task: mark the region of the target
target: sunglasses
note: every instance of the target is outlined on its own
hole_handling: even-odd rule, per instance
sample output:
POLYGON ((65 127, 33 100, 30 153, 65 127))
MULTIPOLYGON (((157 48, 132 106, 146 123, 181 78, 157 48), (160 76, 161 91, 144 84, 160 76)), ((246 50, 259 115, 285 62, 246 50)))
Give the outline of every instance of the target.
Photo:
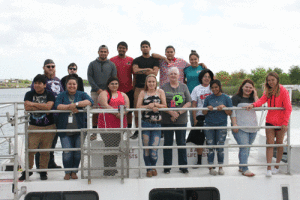
POLYGON ((69 68, 69 70, 73 70, 76 71, 78 69, 74 68, 69 68))
POLYGON ((51 68, 55 68, 55 65, 48 65, 46 66, 49 70, 51 68))

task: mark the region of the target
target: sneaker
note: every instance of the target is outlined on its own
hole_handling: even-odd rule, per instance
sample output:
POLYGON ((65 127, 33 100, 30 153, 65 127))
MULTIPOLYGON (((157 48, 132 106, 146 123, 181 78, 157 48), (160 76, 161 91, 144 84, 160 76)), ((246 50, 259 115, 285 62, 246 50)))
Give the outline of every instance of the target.
POLYGON ((40 175, 40 179, 43 180, 47 180, 48 179, 47 174, 47 172, 41 172, 40 175))
POLYGON ((220 175, 224 175, 225 173, 223 169, 224 168, 219 168, 218 174, 220 175))
POLYGON ((271 170, 267 170, 266 177, 272 177, 272 171, 271 170))
POLYGON ((166 174, 170 174, 170 169, 164 169, 164 173, 166 174))
POLYGON ((137 139, 138 137, 138 131, 133 132, 135 133, 129 138, 133 139, 137 139))
MULTIPOLYGON (((20 178, 18 179, 21 181, 26 179, 26 176, 25 171, 23 171, 20 178)), ((29 172, 29 176, 31 176, 33 173, 34 172, 29 172)))
POLYGON ((273 175, 276 174, 280 173, 279 172, 279 168, 277 168, 273 167, 275 168, 271 170, 273 171, 271 171, 273 175))
POLYGON ((188 174, 189 173, 188 169, 181 169, 180 171, 184 174, 188 174))
POLYGON ((212 167, 209 171, 210 174, 215 176, 216 174, 217 176, 217 171, 214 169, 212 167))

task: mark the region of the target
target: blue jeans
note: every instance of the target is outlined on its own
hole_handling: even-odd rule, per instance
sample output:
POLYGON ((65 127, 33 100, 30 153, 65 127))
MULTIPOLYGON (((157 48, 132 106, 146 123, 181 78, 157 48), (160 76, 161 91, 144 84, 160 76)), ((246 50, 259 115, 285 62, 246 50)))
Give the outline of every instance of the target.
MULTIPOLYGON (((239 145, 251 145, 254 141, 256 137, 257 133, 258 132, 249 133, 251 132, 246 132, 240 129, 239 129, 238 133, 236 133, 232 132, 235 139, 239 145)), ((239 163, 242 164, 247 164, 248 162, 249 152, 250 154, 250 148, 248 147, 244 148, 239 148, 239 163)), ((239 169, 243 171, 244 172, 248 170, 248 166, 239 167, 239 169)))
MULTIPOLYGON (((78 168, 80 163, 81 157, 81 151, 63 151, 63 162, 64 168, 78 168)), ((81 146, 81 141, 80 134, 76 134, 68 136, 66 133, 62 133, 61 132, 60 137, 62 148, 80 148, 81 146)), ((76 173, 79 171, 77 170, 75 171, 65 171, 66 174, 68 174, 72 172, 76 173)))
MULTIPOLYGON (((143 145, 144 146, 158 146, 160 142, 161 134, 161 130, 144 130, 146 131, 142 131, 143 145)), ((144 149, 143 151, 143 155, 146 167, 147 166, 156 166, 157 161, 158 157, 158 149, 144 149)), ((160 128, 161 126, 161 124, 157 124, 144 121, 142 121, 142 127, 147 128, 160 128)), ((147 171, 151 170, 152 169, 147 169, 147 171)))
MULTIPOLYGON (((177 146, 186 146, 186 130, 175 130, 176 142, 177 146)), ((173 144, 174 130, 164 130, 164 146, 173 146, 173 144)), ((178 149, 178 159, 179 165, 187 165, 187 156, 186 149, 178 149)), ((172 165, 172 149, 163 149, 164 161, 164 165, 172 165)), ((187 124, 162 124, 162 127, 187 127, 187 124)), ((180 170, 183 169, 188 169, 186 168, 180 168, 180 170)))
MULTIPOLYGON (((211 129, 209 130, 204 130, 206 138, 206 144, 209 145, 224 145, 226 139, 227 133, 227 129, 211 129)), ((216 150, 217 152, 218 164, 223 164, 224 160, 224 148, 217 148, 216 150)), ((214 149, 216 148, 209 148, 207 158, 208 156, 208 164, 213 164, 214 162, 214 155, 215 157, 214 149)))

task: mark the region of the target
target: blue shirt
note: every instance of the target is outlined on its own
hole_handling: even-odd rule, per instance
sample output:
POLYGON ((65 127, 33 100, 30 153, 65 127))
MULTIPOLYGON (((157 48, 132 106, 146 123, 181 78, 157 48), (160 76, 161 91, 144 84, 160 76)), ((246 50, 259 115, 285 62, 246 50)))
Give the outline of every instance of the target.
MULTIPOLYGON (((207 111, 209 112, 205 115, 205 119, 206 125, 211 126, 227 126, 227 115, 224 110, 220 111, 214 111, 216 110, 212 111, 207 111)), ((220 105, 224 105, 227 107, 232 107, 232 102, 229 96, 225 94, 221 93, 223 94, 219 96, 212 94, 206 97, 203 107, 213 106, 214 108, 220 105)))
MULTIPOLYGON (((57 108, 58 105, 61 104, 67 105, 71 103, 68 96, 68 91, 64 91, 57 96, 54 107, 57 108)), ((66 129, 66 128, 68 124, 68 115, 69 117, 70 113, 60 113, 58 117, 57 125, 57 129, 66 129)), ((77 125, 79 129, 88 127, 87 126, 86 122, 87 114, 85 113, 80 112, 75 114, 76 118, 77 125)), ((93 101, 89 95, 87 93, 80 91, 77 90, 75 96, 74 103, 85 100, 89 100, 93 106, 93 101)))
POLYGON ((193 89, 200 84, 198 77, 200 73, 204 68, 200 65, 197 65, 199 66, 195 68, 191 66, 190 66, 184 69, 184 73, 187 83, 188 88, 190 93, 192 93, 193 89))

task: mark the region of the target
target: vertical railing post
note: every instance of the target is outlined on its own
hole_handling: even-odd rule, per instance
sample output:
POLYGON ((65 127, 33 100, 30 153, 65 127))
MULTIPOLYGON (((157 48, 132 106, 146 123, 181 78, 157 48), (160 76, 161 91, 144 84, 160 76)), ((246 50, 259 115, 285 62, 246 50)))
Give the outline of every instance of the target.
POLYGON ((17 200, 18 198, 18 168, 19 164, 18 147, 18 104, 16 103, 14 103, 14 144, 15 142, 14 147, 14 190, 13 188, 14 195, 14 199, 17 200))
MULTIPOLYGON (((25 125, 25 169, 26 181, 30 180, 29 179, 29 154, 28 149, 29 143, 28 145, 29 140, 28 127, 28 122, 26 122, 25 125)), ((26 111, 25 114, 28 114, 26 111)))
POLYGON ((142 176, 142 171, 141 167, 143 151, 142 146, 143 146, 142 143, 142 132, 141 128, 142 130, 141 119, 141 111, 139 108, 138 113, 138 144, 139 148, 138 155, 139 160, 138 158, 139 172, 139 178, 143 177, 142 176))
MULTIPOLYGON (((121 105, 120 108, 120 127, 121 129, 125 128, 123 127, 124 113, 124 105, 121 105)), ((125 154, 121 155, 121 182, 124 183, 124 155, 125 154)), ((121 144, 119 145, 123 146, 124 142, 124 138, 122 132, 123 134, 123 130, 120 133, 121 140, 121 144)))
POLYGON ((288 143, 287 152, 287 163, 288 161, 287 169, 287 173, 290 174, 291 172, 291 151, 290 136, 290 126, 291 118, 289 123, 288 123, 287 138, 287 145, 288 143))
POLYGON ((90 126, 91 128, 90 123, 91 123, 90 118, 90 106, 87 106, 87 129, 88 127, 87 136, 87 142, 88 148, 87 148, 88 164, 88 184, 91 184, 91 171, 90 166, 91 168, 90 164, 91 160, 90 156, 91 154, 90 150, 91 152, 91 147, 90 134, 91 136, 90 131, 90 126))

